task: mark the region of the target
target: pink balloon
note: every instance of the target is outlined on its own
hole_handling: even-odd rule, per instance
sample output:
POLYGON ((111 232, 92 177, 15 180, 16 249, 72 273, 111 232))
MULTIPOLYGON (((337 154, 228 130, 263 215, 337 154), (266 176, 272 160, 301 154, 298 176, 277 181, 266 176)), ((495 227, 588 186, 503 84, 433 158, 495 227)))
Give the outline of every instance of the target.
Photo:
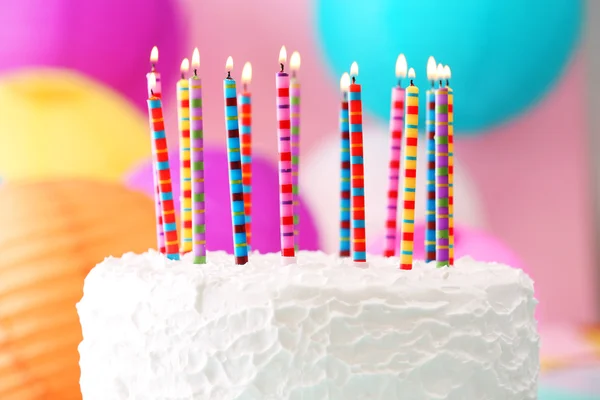
POLYGON ((62 67, 79 70, 123 93, 143 107, 146 96, 145 72, 149 70, 149 55, 153 46, 158 45, 160 54, 159 67, 164 88, 174 87, 185 44, 185 24, 180 21, 177 0, 108 0, 100 1, 44 0, 19 0, 18 2, 0 1, 0 13, 2 20, 0 27, 0 37, 4 38, 0 47, 0 71, 28 66, 43 66, 62 67))
MULTIPOLYGON (((253 155, 252 222, 252 249, 263 253, 280 251, 278 179, 277 169, 271 162, 260 156, 253 155)), ((209 250, 224 250, 232 253, 233 245, 231 221, 229 185, 227 165, 227 153, 223 150, 205 149, 205 175, 207 235, 207 246, 209 250)), ((299 245, 301 250, 317 250, 319 246, 319 239, 317 230, 310 213, 301 198, 299 214, 300 228, 299 245)), ((146 162, 127 177, 126 182, 130 188, 139 190, 153 197, 152 169, 150 162, 146 162)), ((171 151, 170 155, 173 189, 175 194, 179 193, 180 181, 179 168, 175 168, 179 163, 178 151, 171 151)), ((176 210, 180 210, 178 194, 175 199, 176 210)))

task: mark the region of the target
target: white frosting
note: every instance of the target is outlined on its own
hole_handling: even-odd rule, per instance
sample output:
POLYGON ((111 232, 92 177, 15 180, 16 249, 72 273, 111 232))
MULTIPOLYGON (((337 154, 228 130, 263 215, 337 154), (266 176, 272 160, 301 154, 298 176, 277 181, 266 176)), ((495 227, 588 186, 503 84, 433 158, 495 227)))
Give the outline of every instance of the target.
POLYGON ((84 295, 78 307, 84 339, 79 346, 83 400, 315 400, 536 399, 539 364, 539 339, 534 313, 533 281, 523 272, 501 264, 481 263, 465 258, 457 261, 455 267, 439 269, 416 261, 413 271, 398 270, 398 258, 369 257, 369 268, 360 268, 319 252, 300 252, 297 265, 282 266, 278 254, 251 255, 249 265, 233 266, 233 257, 224 253, 209 253, 207 266, 193 265, 189 254, 180 262, 171 261, 153 251, 141 255, 127 254, 120 258, 109 258, 94 268, 85 280, 84 295))

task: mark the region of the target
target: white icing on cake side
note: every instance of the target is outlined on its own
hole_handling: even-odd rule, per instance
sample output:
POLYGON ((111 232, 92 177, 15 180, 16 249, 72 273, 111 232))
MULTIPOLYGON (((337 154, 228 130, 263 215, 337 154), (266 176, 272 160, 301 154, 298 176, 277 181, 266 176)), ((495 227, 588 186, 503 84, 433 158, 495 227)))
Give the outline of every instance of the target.
POLYGON ((189 254, 180 262, 169 261, 154 251, 141 255, 127 254, 120 258, 109 258, 94 268, 85 280, 84 295, 78 307, 84 339, 79 346, 83 400, 299 400, 488 399, 517 400, 536 399, 539 364, 539 340, 534 314, 533 282, 521 271, 499 264, 479 263, 469 259, 457 260, 456 267, 440 269, 417 262, 413 271, 400 271, 397 258, 369 257, 369 269, 355 268, 332 256, 314 252, 300 252, 297 265, 281 266, 278 254, 252 255, 247 266, 233 266, 233 257, 220 252, 208 254, 209 265, 193 265, 189 254))

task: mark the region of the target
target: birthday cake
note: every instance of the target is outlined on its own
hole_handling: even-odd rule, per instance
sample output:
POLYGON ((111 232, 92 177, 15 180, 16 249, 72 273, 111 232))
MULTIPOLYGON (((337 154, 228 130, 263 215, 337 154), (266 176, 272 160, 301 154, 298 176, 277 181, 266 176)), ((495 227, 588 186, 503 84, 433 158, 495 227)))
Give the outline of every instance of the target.
POLYGON ((209 253, 207 265, 193 265, 191 253, 175 262, 154 251, 139 255, 127 254, 120 258, 107 258, 86 277, 83 298, 77 306, 84 338, 80 345, 81 387, 84 400, 234 400, 333 400, 514 399, 537 399, 539 338, 534 313, 535 305, 533 282, 523 271, 499 264, 478 262, 467 258, 457 260, 454 268, 436 268, 433 263, 415 262, 412 271, 401 271, 398 258, 370 257, 363 269, 350 261, 318 252, 299 252, 296 264, 281 266, 280 254, 251 255, 248 265, 234 265, 232 256, 222 252, 209 253))

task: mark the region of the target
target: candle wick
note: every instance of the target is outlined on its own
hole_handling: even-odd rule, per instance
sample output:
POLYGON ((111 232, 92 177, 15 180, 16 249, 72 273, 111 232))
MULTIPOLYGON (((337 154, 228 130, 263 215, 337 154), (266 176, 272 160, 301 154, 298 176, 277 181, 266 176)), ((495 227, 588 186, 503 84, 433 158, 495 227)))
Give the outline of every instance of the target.
POLYGON ((284 64, 282 63, 280 63, 280 68, 281 68, 280 72, 284 72, 284 64))
POLYGON ((232 79, 231 76, 231 71, 228 71, 227 79, 232 79))
POLYGON ((151 96, 154 96, 154 90, 152 89, 150 89, 151 96))
POLYGON ((194 72, 194 76, 198 77, 197 76, 197 70, 195 67, 194 72))
POLYGON ((248 91, 247 90, 247 84, 245 83, 244 82, 243 87, 244 92, 248 91))
POLYGON ((414 82, 412 78, 410 81, 410 86, 414 86, 414 82))
POLYGON ((352 82, 354 85, 356 81, 356 77, 354 75, 352 78, 352 82))
POLYGON ((449 81, 447 78, 446 82, 446 86, 449 87, 449 81))
POLYGON ((441 80, 439 81, 440 87, 441 89, 443 86, 443 80, 441 80))
POLYGON ((181 79, 185 79, 185 74, 183 73, 181 73, 181 79))
POLYGON ((401 87, 402 81, 402 79, 400 78, 398 78, 398 87, 401 87))
POLYGON ((155 70, 155 63, 152 62, 151 65, 151 71, 154 72, 155 70))
POLYGON ((431 80, 431 88, 435 88, 435 80, 431 80))

